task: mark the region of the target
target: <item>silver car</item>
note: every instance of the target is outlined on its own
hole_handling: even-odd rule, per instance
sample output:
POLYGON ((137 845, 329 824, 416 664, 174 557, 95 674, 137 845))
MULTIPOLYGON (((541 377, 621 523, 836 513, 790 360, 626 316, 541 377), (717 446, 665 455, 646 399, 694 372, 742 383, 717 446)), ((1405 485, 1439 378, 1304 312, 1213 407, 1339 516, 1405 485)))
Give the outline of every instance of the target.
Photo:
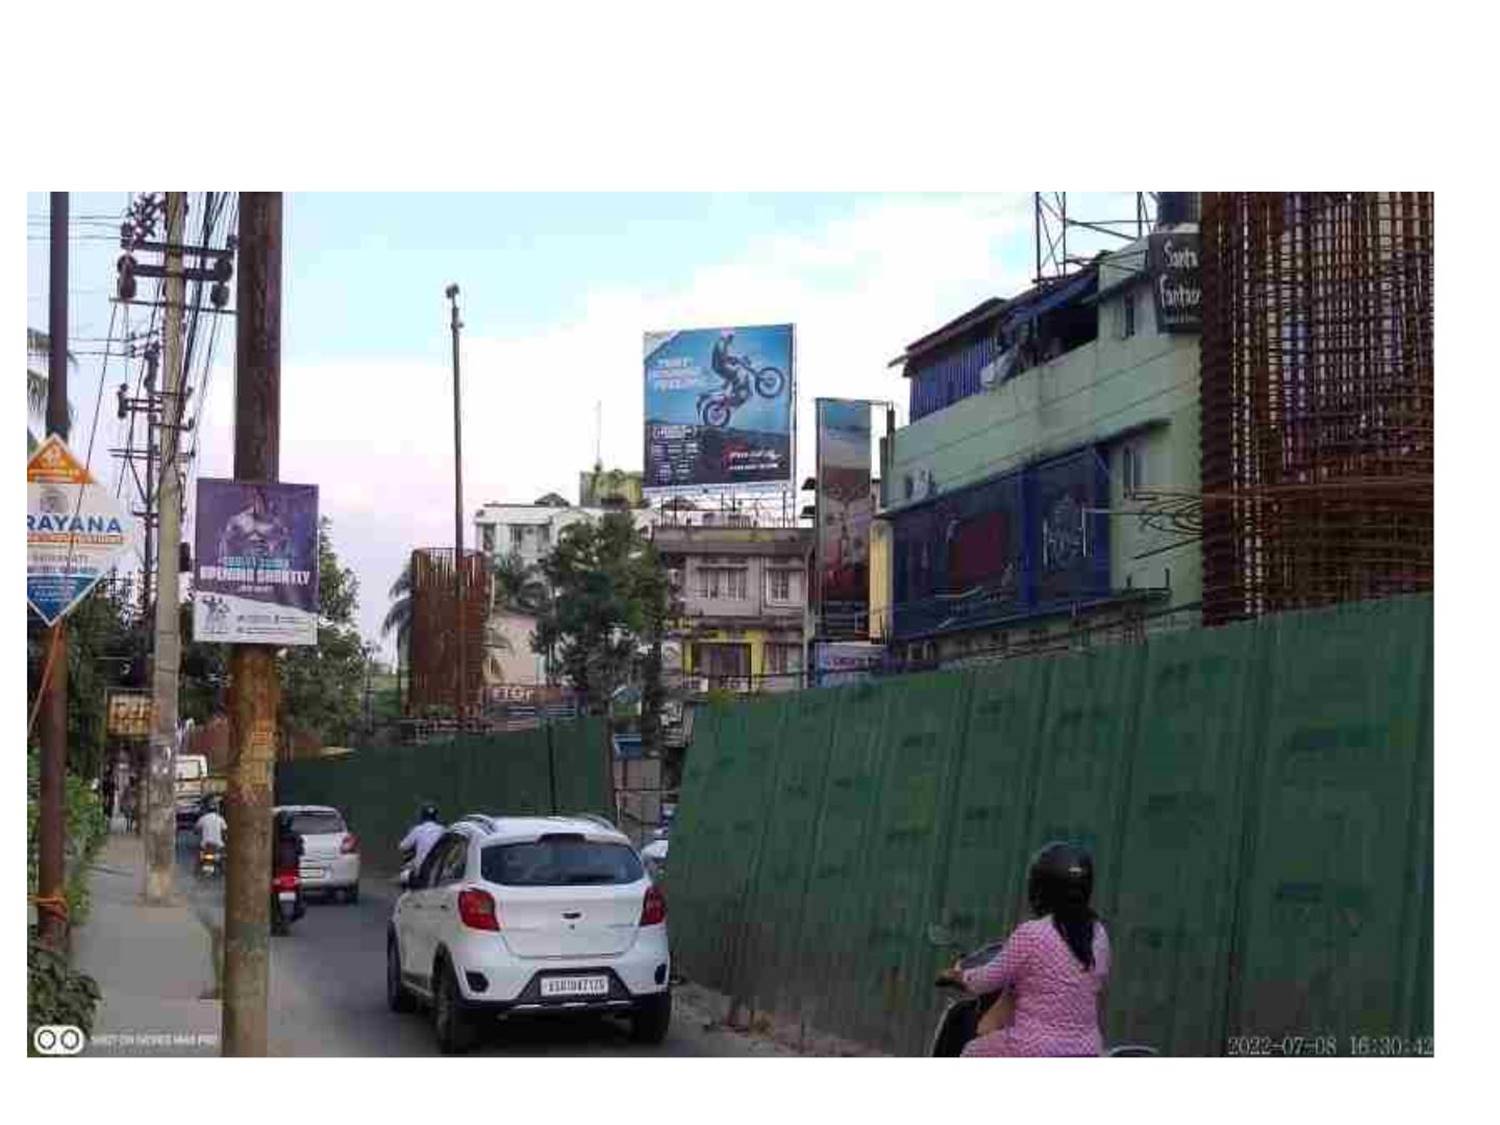
POLYGON ((299 872, 305 894, 322 893, 351 903, 358 899, 360 868, 359 841, 337 809, 328 806, 308 805, 277 806, 275 813, 291 813, 291 829, 302 837, 304 846, 299 872))

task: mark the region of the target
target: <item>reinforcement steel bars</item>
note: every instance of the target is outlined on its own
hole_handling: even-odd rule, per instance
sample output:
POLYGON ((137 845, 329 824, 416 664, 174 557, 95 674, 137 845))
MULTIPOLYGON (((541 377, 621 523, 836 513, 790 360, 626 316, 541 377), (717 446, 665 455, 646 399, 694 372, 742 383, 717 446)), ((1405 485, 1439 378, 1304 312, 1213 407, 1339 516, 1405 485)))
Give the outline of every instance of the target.
POLYGON ((1206 193, 1203 202, 1202 453, 1204 622, 1210 625, 1277 612, 1433 588, 1433 201, 1431 193, 1316 193, 1206 193))

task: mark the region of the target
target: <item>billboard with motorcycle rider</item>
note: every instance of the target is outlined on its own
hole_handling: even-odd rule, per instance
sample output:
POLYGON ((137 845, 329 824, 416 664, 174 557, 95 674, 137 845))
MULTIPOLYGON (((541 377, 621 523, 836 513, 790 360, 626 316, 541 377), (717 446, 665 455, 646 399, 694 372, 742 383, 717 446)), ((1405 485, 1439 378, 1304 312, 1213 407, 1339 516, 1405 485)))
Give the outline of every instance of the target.
POLYGON ((793 368, 793 325, 776 325, 649 332, 645 336, 645 491, 660 494, 674 491, 790 488, 792 484, 793 368))

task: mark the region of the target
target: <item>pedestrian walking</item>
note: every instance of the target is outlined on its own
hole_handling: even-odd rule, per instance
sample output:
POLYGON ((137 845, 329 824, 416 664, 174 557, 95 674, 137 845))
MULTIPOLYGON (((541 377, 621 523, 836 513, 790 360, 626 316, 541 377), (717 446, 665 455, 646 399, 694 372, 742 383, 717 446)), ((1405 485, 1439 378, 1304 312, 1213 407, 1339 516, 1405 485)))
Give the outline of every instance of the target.
POLYGON ((101 786, 101 800, 104 813, 107 823, 112 824, 115 811, 115 779, 113 765, 106 767, 101 786))
POLYGON ((131 781, 127 787, 123 804, 127 833, 136 834, 139 815, 139 787, 135 781, 131 781))

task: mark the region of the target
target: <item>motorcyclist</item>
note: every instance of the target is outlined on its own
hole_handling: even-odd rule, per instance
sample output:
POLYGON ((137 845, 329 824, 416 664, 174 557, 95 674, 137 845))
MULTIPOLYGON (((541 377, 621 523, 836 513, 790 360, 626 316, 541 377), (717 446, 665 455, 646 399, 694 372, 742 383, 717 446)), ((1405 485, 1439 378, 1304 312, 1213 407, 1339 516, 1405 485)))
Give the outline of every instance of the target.
POLYGON ((200 849, 222 851, 225 844, 225 834, 227 830, 227 823, 219 808, 217 801, 207 803, 205 810, 195 823, 195 829, 200 839, 200 849))
POLYGON ((730 350, 735 334, 730 330, 724 330, 713 346, 710 363, 711 368, 723 381, 723 393, 732 398, 736 396, 741 378, 740 369, 742 361, 731 354, 730 350))
POLYGON ((407 833, 398 846, 401 854, 412 853, 412 858, 409 869, 413 873, 420 869, 422 863, 432 846, 445 830, 444 826, 439 820, 437 807, 429 803, 421 807, 418 823, 407 833))
POLYGON ((294 830, 292 813, 284 811, 277 814, 275 820, 274 857, 274 869, 277 873, 298 871, 304 848, 302 836, 294 830))
POLYGON ((274 929, 284 932, 288 924, 302 913, 302 905, 300 883, 297 892, 297 903, 290 918, 285 916, 274 882, 275 877, 300 876, 300 860, 304 851, 303 837, 294 830, 292 813, 283 810, 275 814, 273 833, 273 886, 271 892, 271 916, 274 929))
POLYGON ((1056 841, 1045 846, 1033 857, 1028 874, 1028 896, 1035 918, 1018 926, 997 956, 982 967, 965 970, 958 962, 944 975, 976 995, 1004 992, 1009 1024, 993 1029, 987 1027, 962 1050, 964 1056, 1097 1056, 1104 1050, 1100 1028, 1104 992, 1112 958, 1106 929, 1089 905, 1093 882, 1093 861, 1086 849, 1056 841))

